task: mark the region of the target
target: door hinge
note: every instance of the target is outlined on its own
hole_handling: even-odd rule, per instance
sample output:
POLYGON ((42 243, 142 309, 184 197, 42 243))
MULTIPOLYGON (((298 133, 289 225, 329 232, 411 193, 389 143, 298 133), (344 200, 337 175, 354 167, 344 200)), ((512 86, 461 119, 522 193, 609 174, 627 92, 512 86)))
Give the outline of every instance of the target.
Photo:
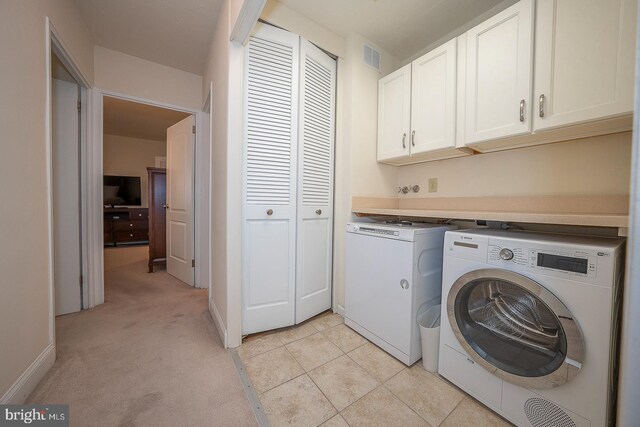
POLYGON ((77 103, 77 111, 80 112, 81 112, 81 101, 78 100, 77 103))
POLYGON ((195 259, 192 259, 192 264, 191 262, 193 269, 195 266, 195 259))
POLYGON ((195 134, 196 132, 196 127, 194 124, 192 127, 192 133, 195 134))

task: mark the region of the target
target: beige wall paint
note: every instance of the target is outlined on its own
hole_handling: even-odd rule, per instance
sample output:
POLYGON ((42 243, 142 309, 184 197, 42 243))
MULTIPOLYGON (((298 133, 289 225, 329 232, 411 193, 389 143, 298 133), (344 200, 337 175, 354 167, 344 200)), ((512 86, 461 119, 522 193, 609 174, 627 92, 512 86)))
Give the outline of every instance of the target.
POLYGON ((116 93, 159 102, 183 108, 198 109, 202 108, 202 77, 198 75, 173 68, 95 45, 94 51, 95 67, 95 87, 116 93))
POLYGON ((426 163, 402 167, 398 168, 398 185, 420 185, 421 189, 420 193, 411 193, 400 197, 429 197, 502 196, 577 194, 629 194, 630 173, 631 132, 620 133, 551 144, 426 163), (438 178, 438 192, 432 194, 427 191, 429 178, 438 178))
POLYGON ((47 96, 46 83, 46 42, 45 19, 48 15, 69 52, 89 82, 93 83, 93 43, 73 0, 44 0, 12 1, 2 0, 0 4, 0 53, 3 57, 0 84, 0 127, 2 134, 3 154, 0 158, 0 219, 0 234, 3 238, 0 248, 0 269, 3 275, 0 286, 0 397, 7 391, 52 341, 49 281, 52 273, 49 264, 50 231, 48 223, 46 142, 45 135, 45 118, 47 96))
POLYGON ((148 207, 148 178, 147 167, 155 167, 155 156, 166 157, 166 141, 162 141, 134 138, 105 134, 103 137, 103 166, 105 175, 139 176, 141 179, 141 185, 142 207, 148 207))

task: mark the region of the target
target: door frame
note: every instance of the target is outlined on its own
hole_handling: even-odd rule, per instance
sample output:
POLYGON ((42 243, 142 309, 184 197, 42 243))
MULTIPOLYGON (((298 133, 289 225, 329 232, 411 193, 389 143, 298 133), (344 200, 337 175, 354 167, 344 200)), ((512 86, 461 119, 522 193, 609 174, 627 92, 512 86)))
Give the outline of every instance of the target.
POLYGON ((103 191, 102 179, 103 173, 103 100, 104 96, 182 112, 194 115, 196 123, 196 134, 194 152, 194 202, 196 195, 203 198, 200 204, 194 203, 194 257, 195 261, 194 282, 194 287, 201 288, 209 288, 208 262, 207 245, 201 243, 203 236, 199 236, 201 230, 207 230, 208 219, 206 215, 209 204, 209 194, 200 188, 205 187, 209 169, 208 156, 203 153, 208 141, 204 131, 203 115, 202 111, 98 88, 94 88, 92 100, 92 143, 86 161, 88 181, 92 185, 88 190, 87 200, 88 204, 87 211, 90 232, 88 237, 89 243, 90 274, 89 279, 91 290, 89 303, 91 307, 104 303, 104 280, 103 191))
MULTIPOLYGON (((88 223, 86 214, 87 202, 87 184, 84 163, 85 157, 89 148, 91 101, 92 92, 89 80, 74 60, 66 44, 48 16, 45 19, 45 31, 46 37, 45 44, 46 92, 45 121, 45 147, 47 199, 48 247, 49 254, 48 265, 49 272, 48 285, 48 292, 50 316, 49 337, 51 342, 55 347, 55 319, 54 246, 53 213, 53 104, 52 87, 53 83, 52 70, 52 52, 54 52, 75 80, 80 90, 81 110, 79 114, 80 133, 79 137, 80 151, 80 220, 81 246, 80 251, 82 259, 81 268, 81 274, 83 278, 88 278, 90 269, 88 253, 88 223)), ((91 308, 91 291, 88 280, 83 280, 82 291, 82 308, 91 308)))

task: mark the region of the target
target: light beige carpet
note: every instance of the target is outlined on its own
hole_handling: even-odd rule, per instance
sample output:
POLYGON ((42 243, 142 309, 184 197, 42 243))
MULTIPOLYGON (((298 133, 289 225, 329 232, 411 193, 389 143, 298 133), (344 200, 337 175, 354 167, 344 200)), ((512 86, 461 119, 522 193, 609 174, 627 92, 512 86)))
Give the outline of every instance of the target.
POLYGON ((152 274, 147 273, 147 246, 105 249, 105 303, 93 309, 56 318, 57 361, 28 399, 28 403, 66 403, 70 405, 71 426, 248 426, 257 424, 229 354, 223 347, 209 313, 206 290, 192 288, 168 275, 162 267, 152 274))

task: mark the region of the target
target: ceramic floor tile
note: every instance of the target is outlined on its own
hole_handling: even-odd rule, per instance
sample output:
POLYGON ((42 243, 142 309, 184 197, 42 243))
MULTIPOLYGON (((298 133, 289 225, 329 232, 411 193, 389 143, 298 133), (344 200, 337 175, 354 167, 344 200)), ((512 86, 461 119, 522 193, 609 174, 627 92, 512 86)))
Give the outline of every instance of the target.
POLYGON ((322 331, 322 334, 326 337, 343 351, 346 353, 355 349, 368 342, 367 340, 351 329, 343 324, 338 325, 322 331))
POLYGON ((456 388, 440 378, 424 370, 420 363, 416 363, 412 367, 401 372, 385 383, 386 387, 401 400, 433 426, 437 426, 450 414, 463 398, 464 394, 456 388))
POLYGON ((255 356, 282 346, 284 345, 281 341, 274 333, 266 335, 262 335, 254 337, 250 337, 236 349, 241 360, 245 361, 255 356))
POLYGON ((284 347, 281 347, 251 358, 245 362, 245 368, 257 393, 262 393, 296 377, 304 373, 302 368, 284 347))
POLYGON ((379 383, 347 356, 344 355, 309 372, 309 375, 336 408, 340 411, 366 394, 377 387, 379 383))
POLYGON ((261 397, 261 403, 273 427, 286 426, 317 426, 328 420, 336 414, 336 410, 307 375, 302 375, 265 393, 261 397))
POLYGON ((310 320, 309 324, 313 325, 317 330, 322 331, 337 325, 344 323, 344 320, 342 316, 336 313, 325 313, 327 314, 322 314, 310 320))
POLYGON ((513 425, 500 417, 488 408, 467 396, 462 401, 440 426, 446 427, 502 427, 511 426, 513 425))
POLYGON ((342 417, 342 416, 338 414, 326 422, 321 425, 320 427, 349 427, 349 426, 346 422, 342 417))
POLYGON ((321 334, 317 333, 306 337, 302 339, 286 345, 286 347, 300 365, 307 371, 309 371, 334 359, 344 354, 342 351, 321 334))
POLYGON ((283 329, 277 332, 276 335, 285 345, 292 342, 299 340, 310 335, 314 334, 319 331, 309 323, 306 323, 301 325, 289 328, 283 329))
POLYGON ((407 367, 405 365, 370 342, 348 353, 349 356, 373 377, 380 382, 384 382, 392 377, 407 367))
POLYGON ((427 423, 383 386, 380 386, 341 412, 342 416, 351 427, 378 427, 401 426, 405 427, 418 426, 430 426, 427 423))

